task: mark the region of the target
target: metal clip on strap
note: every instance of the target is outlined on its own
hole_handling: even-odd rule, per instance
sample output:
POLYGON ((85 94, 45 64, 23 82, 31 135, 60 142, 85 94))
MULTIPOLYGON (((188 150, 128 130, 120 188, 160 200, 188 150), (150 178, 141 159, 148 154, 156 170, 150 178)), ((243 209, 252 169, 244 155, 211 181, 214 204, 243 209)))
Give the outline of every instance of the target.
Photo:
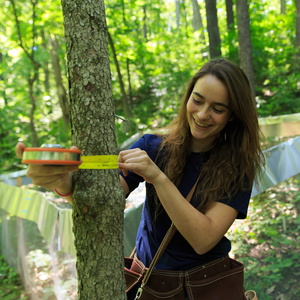
POLYGON ((140 288, 139 288, 137 293, 135 299, 136 300, 140 299, 141 295, 142 295, 143 289, 144 284, 142 284, 140 288))

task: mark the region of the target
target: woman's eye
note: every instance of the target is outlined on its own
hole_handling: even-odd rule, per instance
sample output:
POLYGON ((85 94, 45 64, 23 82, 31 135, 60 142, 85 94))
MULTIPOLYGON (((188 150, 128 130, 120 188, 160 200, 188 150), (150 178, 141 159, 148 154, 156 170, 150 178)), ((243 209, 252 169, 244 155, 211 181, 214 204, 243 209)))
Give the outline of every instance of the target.
POLYGON ((224 111, 216 108, 215 109, 214 107, 214 111, 217 113, 222 113, 224 111))
POLYGON ((202 102, 198 100, 193 97, 194 98, 192 98, 194 103, 199 104, 202 102))

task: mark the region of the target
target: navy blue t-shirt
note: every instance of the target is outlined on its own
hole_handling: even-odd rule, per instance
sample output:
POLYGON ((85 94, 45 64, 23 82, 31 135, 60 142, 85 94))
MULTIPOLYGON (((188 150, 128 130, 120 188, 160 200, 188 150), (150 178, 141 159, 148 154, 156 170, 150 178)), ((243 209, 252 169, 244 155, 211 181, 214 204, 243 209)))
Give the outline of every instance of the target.
MULTIPOLYGON (((160 244, 171 224, 171 221, 164 208, 154 221, 155 204, 154 206, 154 196, 155 190, 152 184, 146 183, 146 196, 136 240, 136 253, 139 258, 148 268, 160 244)), ((228 254, 231 249, 231 242, 224 236, 214 248, 202 255, 197 254, 191 246, 181 234, 177 231, 156 266, 155 269, 174 270, 187 270, 191 268, 228 254)), ((183 172, 183 179, 177 188, 185 199, 197 180, 204 163, 210 158, 211 151, 192 154, 187 159, 183 172)), ((218 201, 234 208, 239 211, 237 218, 246 218, 251 192, 251 190, 239 192, 231 199, 223 199, 218 201)), ((161 142, 161 138, 155 135, 145 135, 132 145, 131 149, 138 148, 147 152, 148 155, 154 162, 157 155, 159 143, 161 142)), ((126 178, 121 171, 120 173, 127 183, 130 192, 137 188, 140 182, 145 181, 142 177, 130 171, 126 178)), ((196 207, 199 205, 199 197, 195 192, 190 204, 196 207)))

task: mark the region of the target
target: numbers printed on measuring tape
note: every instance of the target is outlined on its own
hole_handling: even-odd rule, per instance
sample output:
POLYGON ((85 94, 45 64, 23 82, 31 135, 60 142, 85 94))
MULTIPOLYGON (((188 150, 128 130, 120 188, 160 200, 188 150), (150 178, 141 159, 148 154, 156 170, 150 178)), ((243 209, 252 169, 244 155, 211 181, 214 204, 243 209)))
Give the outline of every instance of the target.
POLYGON ((79 167, 79 169, 118 169, 118 156, 116 155, 100 155, 98 156, 83 156, 81 157, 82 163, 79 167))

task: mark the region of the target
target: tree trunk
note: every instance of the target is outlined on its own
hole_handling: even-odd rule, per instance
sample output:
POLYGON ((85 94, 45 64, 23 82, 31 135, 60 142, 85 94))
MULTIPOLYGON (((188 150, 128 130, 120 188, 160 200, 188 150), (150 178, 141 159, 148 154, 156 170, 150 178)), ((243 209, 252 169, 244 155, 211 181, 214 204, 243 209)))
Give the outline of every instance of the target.
MULTIPOLYGON (((5 86, 5 82, 3 74, 0 74, 0 89, 2 84, 3 86, 1 90, 2 92, 2 96, 4 100, 4 105, 6 106, 8 105, 8 101, 6 95, 5 86)), ((2 64, 3 60, 3 56, 1 52, 0 53, 0 65, 2 64)))
POLYGON ((189 37, 188 32, 188 26, 187 17, 187 13, 186 9, 185 0, 182 0, 183 12, 184 12, 185 26, 186 35, 187 39, 189 37))
POLYGON ((128 85, 129 99, 128 103, 129 107, 132 103, 132 90, 131 83, 130 68, 130 60, 131 59, 127 58, 127 69, 128 85))
POLYGON ((176 8, 176 22, 177 30, 180 26, 180 4, 179 0, 175 0, 176 8))
POLYGON ((219 31, 217 13, 216 4, 216 0, 205 0, 206 6, 207 27, 209 39, 209 45, 210 59, 215 58, 219 56, 221 56, 221 43, 219 31))
POLYGON ((34 147, 38 147, 38 140, 34 122, 34 112, 36 108, 34 92, 33 91, 33 87, 38 78, 38 72, 40 65, 35 59, 35 44, 37 35, 35 23, 36 17, 36 12, 35 10, 38 3, 38 0, 35 1, 31 0, 32 8, 32 44, 31 48, 27 49, 24 45, 22 36, 20 23, 19 21, 17 9, 14 0, 10 0, 13 9, 16 26, 19 39, 19 45, 23 50, 31 62, 33 71, 33 76, 28 78, 29 90, 29 96, 31 104, 30 117, 30 124, 32 135, 32 144, 34 147))
POLYGON ((49 35, 50 53, 50 54, 54 76, 56 84, 57 94, 59 99, 59 103, 62 111, 63 117, 64 129, 67 130, 70 116, 69 109, 69 104, 67 94, 65 88, 63 84, 61 73, 60 63, 59 59, 57 43, 55 39, 50 36, 49 35))
POLYGON ((143 8, 144 17, 143 18, 143 35, 147 43, 148 40, 147 37, 147 26, 146 22, 147 18, 146 11, 146 5, 144 5, 143 8))
MULTIPOLYGON (((44 83, 46 92, 49 94, 50 90, 49 76, 48 59, 47 61, 43 67, 45 75, 45 78, 44 83)), ((43 29, 41 32, 42 41, 43 40, 42 44, 43 50, 47 52, 48 51, 47 46, 46 38, 45 37, 45 33, 43 29)))
POLYGON ((127 96, 125 91, 124 84, 122 76, 120 69, 119 64, 114 46, 114 44, 111 36, 109 32, 108 33, 108 38, 111 49, 113 54, 114 60, 117 70, 120 87, 122 96, 122 102, 125 115, 126 118, 128 119, 132 117, 130 108, 128 104, 127 96))
POLYGON ((31 105, 31 108, 29 116, 30 120, 30 125, 32 136, 32 145, 33 147, 37 147, 39 146, 38 143, 37 134, 35 129, 34 114, 36 108, 35 99, 33 91, 33 86, 38 77, 38 70, 39 69, 35 70, 33 77, 28 79, 29 89, 29 93, 31 105))
MULTIPOLYGON (((70 105, 72 136, 72 142, 83 151, 83 155, 106 155, 117 154, 117 149, 114 110, 107 38, 107 28, 105 16, 105 8, 103 0, 62 0, 66 41, 70 97, 70 105)), ((73 227, 77 257, 78 288, 79 300, 102 299, 127 299, 125 291, 124 274, 123 229, 124 194, 121 188, 117 170, 81 170, 74 175, 73 212, 73 227)))
POLYGON ((200 12, 200 8, 198 2, 198 0, 192 0, 193 8, 193 25, 194 31, 197 31, 203 28, 203 24, 202 19, 200 12))
POLYGON ((124 0, 121 0, 122 4, 122 10, 123 18, 123 22, 126 23, 125 10, 125 5, 124 0))
POLYGON ((285 16, 286 12, 286 0, 280 0, 281 8, 281 14, 284 14, 285 16))
POLYGON ((299 64, 300 56, 300 0, 295 0, 296 8, 296 14, 295 31, 295 41, 294 46, 295 44, 295 57, 297 61, 296 62, 297 66, 299 64))
POLYGON ((226 4, 227 20, 227 29, 230 30, 233 28, 234 24, 234 20, 233 5, 233 1, 231 0, 226 0, 226 4))
POLYGON ((250 31, 249 13, 249 9, 248 5, 247 0, 236 0, 237 16, 238 33, 239 49, 239 59, 241 68, 244 70, 248 77, 250 82, 252 93, 255 98, 255 88, 254 71, 252 57, 252 47, 250 31))

